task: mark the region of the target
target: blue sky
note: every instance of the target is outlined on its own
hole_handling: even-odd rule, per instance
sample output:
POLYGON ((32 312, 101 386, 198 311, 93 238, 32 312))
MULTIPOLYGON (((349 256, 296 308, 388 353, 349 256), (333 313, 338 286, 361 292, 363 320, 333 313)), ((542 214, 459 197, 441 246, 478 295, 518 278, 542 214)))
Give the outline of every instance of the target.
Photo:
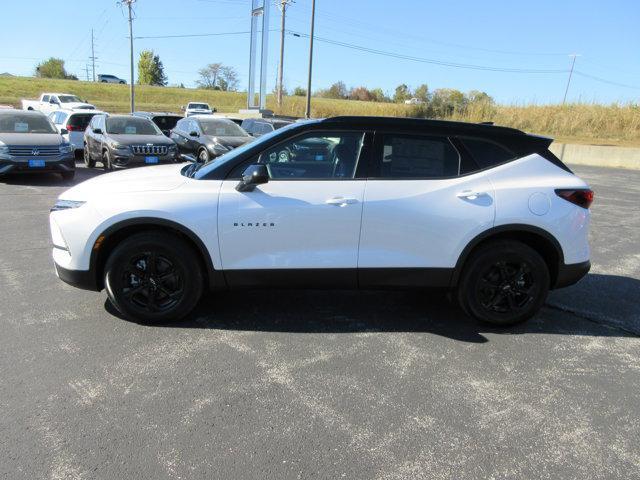
MULTIPOLYGON (((421 59, 417 61, 376 54, 321 41, 315 43, 313 90, 324 87, 340 79, 350 86, 380 87, 390 92, 401 82, 414 86, 425 83, 432 89, 449 87, 465 91, 473 89, 484 90, 501 103, 546 103, 562 101, 572 53, 580 53, 568 97, 569 101, 604 102, 640 102, 640 0, 541 0, 525 2, 518 0, 460 0, 453 2, 429 0, 317 0, 316 35, 320 39, 421 59), (556 71, 560 73, 522 73, 448 67, 421 61, 425 60, 503 69, 556 71)), ((0 71, 29 76, 38 60, 53 56, 65 58, 69 70, 83 79, 90 52, 90 29, 95 28, 98 73, 111 73, 128 79, 128 46, 126 17, 115 0, 23 0, 19 2, 2 2, 2 27, 0 35, 0 71)), ((249 29, 250 0, 137 0, 134 36, 143 36, 243 32, 249 29)), ((148 47, 160 55, 171 84, 194 85, 199 67, 218 61, 238 69, 243 90, 247 84, 249 37, 245 34, 218 36, 135 40, 136 53, 148 47)), ((285 85, 289 88, 306 85, 308 39, 286 36, 285 85)), ((288 11, 287 29, 308 34, 311 0, 296 0, 288 11)), ((279 51, 279 32, 271 34, 268 73, 269 91, 275 84, 279 51)), ((272 8, 271 29, 279 30, 279 10, 272 8)))

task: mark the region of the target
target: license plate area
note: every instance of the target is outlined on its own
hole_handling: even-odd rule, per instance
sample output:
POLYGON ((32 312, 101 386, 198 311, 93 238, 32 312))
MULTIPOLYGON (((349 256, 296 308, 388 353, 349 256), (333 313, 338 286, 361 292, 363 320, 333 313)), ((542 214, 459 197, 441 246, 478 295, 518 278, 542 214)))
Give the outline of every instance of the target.
POLYGON ((148 164, 158 164, 159 160, 160 159, 156 156, 145 156, 145 163, 148 164))
POLYGON ((28 162, 28 166, 31 168, 44 168, 45 166, 45 161, 41 159, 29 159, 28 162))

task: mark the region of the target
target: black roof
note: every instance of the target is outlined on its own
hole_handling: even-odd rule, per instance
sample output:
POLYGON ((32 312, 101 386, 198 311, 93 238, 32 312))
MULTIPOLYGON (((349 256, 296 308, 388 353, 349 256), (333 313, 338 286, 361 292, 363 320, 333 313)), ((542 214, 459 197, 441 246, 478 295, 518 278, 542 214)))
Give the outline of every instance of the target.
POLYGON ((547 148, 553 140, 552 138, 528 134, 518 129, 490 124, 404 117, 345 116, 338 116, 317 120, 315 124, 323 127, 342 128, 348 127, 374 129, 389 129, 400 131, 438 134, 452 136, 468 136, 479 137, 503 143, 514 151, 531 148, 533 146, 547 148))

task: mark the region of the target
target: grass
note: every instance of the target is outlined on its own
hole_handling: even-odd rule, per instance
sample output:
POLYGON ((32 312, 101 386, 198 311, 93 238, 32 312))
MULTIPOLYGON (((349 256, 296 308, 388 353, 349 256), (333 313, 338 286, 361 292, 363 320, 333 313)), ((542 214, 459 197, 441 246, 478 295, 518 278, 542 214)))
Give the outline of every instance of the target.
MULTIPOLYGON (((441 118, 471 122, 490 121, 498 124, 553 137, 560 141, 576 143, 640 146, 640 104, 618 105, 583 104, 553 105, 488 105, 478 104, 461 111, 454 111, 441 118)), ((73 93, 95 104, 98 108, 115 113, 129 112, 129 85, 101 84, 89 82, 18 77, 0 77, 0 104, 9 104, 19 107, 21 98, 36 98, 42 91, 56 91, 73 93)), ((221 112, 236 112, 246 106, 246 95, 241 93, 167 87, 136 86, 136 106, 137 110, 170 111, 178 112, 181 106, 191 101, 203 101, 215 106, 221 112)), ((344 115, 424 116, 425 112, 418 106, 395 104, 313 98, 312 103, 313 117, 344 115)), ((282 109, 277 110, 273 96, 268 96, 267 107, 284 115, 303 116, 305 108, 305 97, 285 97, 282 109)))

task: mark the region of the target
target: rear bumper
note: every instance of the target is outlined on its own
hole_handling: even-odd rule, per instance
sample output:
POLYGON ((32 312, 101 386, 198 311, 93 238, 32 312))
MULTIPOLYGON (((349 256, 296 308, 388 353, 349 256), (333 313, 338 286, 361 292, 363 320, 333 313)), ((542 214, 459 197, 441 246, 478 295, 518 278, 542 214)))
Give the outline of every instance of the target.
POLYGON ((54 262, 56 273, 59 279, 70 285, 81 289, 95 291, 101 290, 97 286, 96 278, 94 274, 91 270, 84 271, 80 270, 71 270, 63 268, 54 262))
POLYGON ((21 173, 62 172, 75 171, 75 160, 72 153, 70 156, 59 159, 38 159, 44 161, 44 167, 30 167, 27 160, 13 160, 4 158, 0 159, 0 175, 21 173))
POLYGON ((559 265, 557 279, 555 284, 553 287, 554 289, 566 287, 575 284, 589 272, 591 265, 590 261, 573 264, 563 264, 559 265))

